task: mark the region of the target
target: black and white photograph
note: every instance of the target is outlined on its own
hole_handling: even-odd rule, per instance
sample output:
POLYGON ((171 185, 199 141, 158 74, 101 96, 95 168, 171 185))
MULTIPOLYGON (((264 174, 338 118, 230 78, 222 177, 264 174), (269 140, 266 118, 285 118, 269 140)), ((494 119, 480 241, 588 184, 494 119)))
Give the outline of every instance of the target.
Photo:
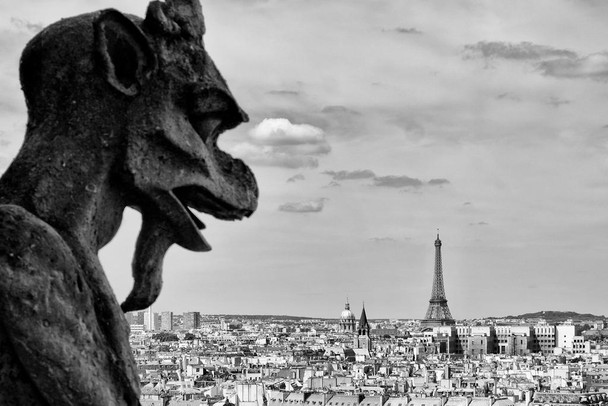
POLYGON ((608 1, 597 0, 24 0, 0 5, 0 405, 279 406, 605 406, 608 402, 608 328, 606 315, 608 268, 608 1))

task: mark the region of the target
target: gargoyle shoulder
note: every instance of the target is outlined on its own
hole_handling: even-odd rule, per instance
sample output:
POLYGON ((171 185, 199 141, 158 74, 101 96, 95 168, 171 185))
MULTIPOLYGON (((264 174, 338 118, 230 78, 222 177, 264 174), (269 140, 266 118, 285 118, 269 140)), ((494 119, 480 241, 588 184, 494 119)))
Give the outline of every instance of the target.
POLYGON ((37 269, 48 271, 52 268, 59 267, 65 272, 66 266, 76 266, 75 258, 71 255, 71 251, 60 235, 49 225, 20 206, 10 205, 0 205, 0 233, 3 237, 0 241, 0 268, 8 267, 14 269, 27 268, 33 271, 37 269))
POLYGON ((93 295, 71 250, 60 235, 49 225, 21 207, 8 205, 0 205, 0 319, 0 337, 11 342, 12 350, 0 347, 0 360, 6 350, 12 351, 12 357, 26 370, 33 384, 44 397, 47 404, 76 405, 110 405, 136 404, 137 395, 113 368, 117 361, 112 352, 102 353, 98 348, 106 341, 96 319, 93 295))

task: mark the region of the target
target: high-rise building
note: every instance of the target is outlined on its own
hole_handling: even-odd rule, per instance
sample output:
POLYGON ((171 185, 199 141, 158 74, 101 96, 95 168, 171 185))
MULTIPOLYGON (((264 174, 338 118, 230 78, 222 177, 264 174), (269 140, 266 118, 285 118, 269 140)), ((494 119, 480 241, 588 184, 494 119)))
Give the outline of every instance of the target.
POLYGON ((145 313, 144 311, 134 312, 134 316, 135 314, 134 321, 136 321, 132 324, 143 325, 144 323, 144 317, 145 313))
POLYGON ((425 318, 421 322, 421 327, 426 328, 445 325, 454 325, 455 322, 451 315, 450 311, 448 307, 444 288, 442 264, 441 249, 442 244, 438 234, 434 244, 435 248, 435 267, 431 298, 429 301, 429 306, 425 318))
POLYGON ((167 311, 161 313, 161 323, 160 321, 161 330, 165 331, 169 331, 173 330, 173 312, 167 311))
POLYGON ((153 322, 154 330, 158 330, 161 329, 161 313, 154 313, 153 316, 154 324, 153 322))
POLYGON ((539 323, 533 327, 534 331, 535 343, 536 350, 545 354, 552 354, 556 345, 557 341, 556 332, 556 326, 545 323, 539 323))
POLYGON ((356 319, 354 313, 350 309, 350 305, 347 298, 344 311, 342 311, 339 324, 339 332, 354 333, 356 330, 356 319))
POLYGON ((135 324, 134 322, 135 314, 134 316, 133 312, 129 312, 125 313, 125 318, 126 320, 129 325, 135 324))
POLYGON ((152 308, 151 306, 145 311, 144 318, 144 325, 146 330, 153 331, 156 329, 155 322, 154 313, 152 312, 152 308))
POLYGON ((143 325, 144 323, 144 316, 145 312, 137 311, 135 312, 129 312, 125 314, 126 319, 129 325, 143 325))
POLYGON ((183 329, 188 330, 196 329, 200 328, 200 321, 201 317, 199 312, 185 312, 183 315, 183 329))

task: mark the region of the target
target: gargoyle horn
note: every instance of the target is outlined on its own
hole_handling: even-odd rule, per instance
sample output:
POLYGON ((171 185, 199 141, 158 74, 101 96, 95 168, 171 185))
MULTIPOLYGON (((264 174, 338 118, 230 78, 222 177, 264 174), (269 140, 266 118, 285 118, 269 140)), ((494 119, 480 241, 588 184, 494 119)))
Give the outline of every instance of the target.
POLYGON ((144 22, 144 29, 150 33, 168 36, 180 36, 190 38, 201 38, 205 32, 205 25, 201 6, 199 0, 167 0, 166 2, 154 1, 149 4, 144 22))

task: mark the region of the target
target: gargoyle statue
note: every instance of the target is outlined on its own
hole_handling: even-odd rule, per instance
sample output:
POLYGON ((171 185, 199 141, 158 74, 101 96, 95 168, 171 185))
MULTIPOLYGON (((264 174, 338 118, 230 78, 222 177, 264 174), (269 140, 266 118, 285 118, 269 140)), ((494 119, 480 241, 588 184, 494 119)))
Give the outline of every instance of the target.
POLYGON ((27 45, 20 61, 20 77, 28 109, 27 131, 21 150, 0 180, 0 405, 139 405, 139 378, 128 341, 129 330, 123 312, 144 309, 154 302, 161 289, 162 261, 167 249, 174 243, 190 250, 205 251, 211 249, 199 230, 205 227, 189 208, 226 220, 240 219, 256 210, 258 193, 255 177, 242 162, 217 149, 217 136, 247 120, 203 46, 204 22, 199 0, 168 0, 150 2, 145 20, 110 9, 61 20, 40 32, 27 45), (132 269, 135 284, 127 299, 119 306, 100 264, 97 252, 116 235, 126 206, 137 209, 142 214, 142 228, 137 240, 132 269))

